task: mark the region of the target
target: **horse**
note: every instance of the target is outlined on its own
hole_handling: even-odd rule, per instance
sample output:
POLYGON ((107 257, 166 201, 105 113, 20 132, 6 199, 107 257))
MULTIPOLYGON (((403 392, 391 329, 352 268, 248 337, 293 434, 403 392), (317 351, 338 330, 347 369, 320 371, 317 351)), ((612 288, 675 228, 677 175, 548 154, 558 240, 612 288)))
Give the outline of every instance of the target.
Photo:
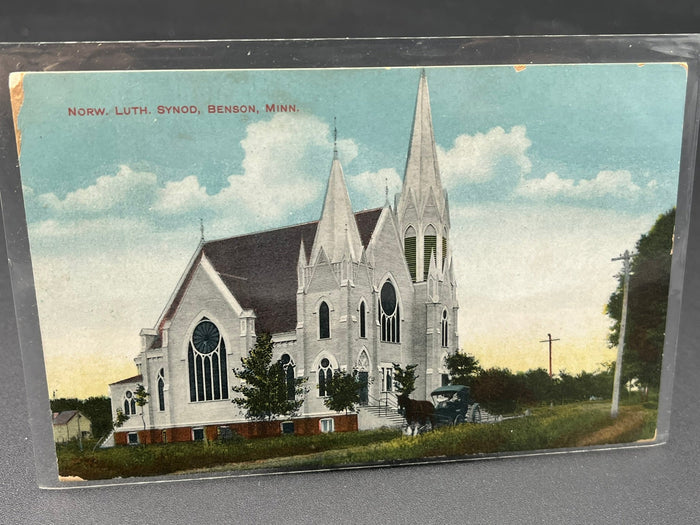
POLYGON ((403 415, 407 423, 407 431, 409 435, 416 435, 430 423, 432 429, 436 424, 433 404, 429 401, 422 401, 410 399, 407 394, 402 394, 397 397, 399 413, 403 415))

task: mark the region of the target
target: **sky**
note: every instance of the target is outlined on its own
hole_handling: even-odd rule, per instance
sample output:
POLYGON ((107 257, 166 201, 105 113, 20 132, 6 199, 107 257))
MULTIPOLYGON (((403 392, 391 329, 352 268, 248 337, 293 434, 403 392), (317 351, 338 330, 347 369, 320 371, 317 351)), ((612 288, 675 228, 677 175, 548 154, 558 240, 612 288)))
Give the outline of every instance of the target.
MULTIPOLYGON (((319 219, 332 157, 334 121, 337 129, 337 146, 354 210, 383 206, 386 185, 392 195, 400 191, 406 161, 420 68, 376 69, 33 73, 23 76, 24 100, 19 114, 20 164, 50 395, 60 397, 106 395, 108 383, 134 375, 140 328, 153 327, 200 241, 200 218, 208 240, 319 219), (246 113, 209 113, 209 106, 255 106, 246 113), (295 112, 265 112, 266 104, 294 105, 295 112), (79 116, 90 108, 105 114, 79 116), (169 107, 188 107, 175 115, 169 107)), ((610 322, 603 312, 621 265, 610 260, 630 248, 676 200, 686 82, 683 64, 648 64, 463 67, 426 68, 441 178, 449 196, 452 227, 450 235, 458 286, 460 346, 483 364, 518 370, 548 367, 547 333, 553 334, 553 371, 597 370, 616 355, 606 344, 610 322)))

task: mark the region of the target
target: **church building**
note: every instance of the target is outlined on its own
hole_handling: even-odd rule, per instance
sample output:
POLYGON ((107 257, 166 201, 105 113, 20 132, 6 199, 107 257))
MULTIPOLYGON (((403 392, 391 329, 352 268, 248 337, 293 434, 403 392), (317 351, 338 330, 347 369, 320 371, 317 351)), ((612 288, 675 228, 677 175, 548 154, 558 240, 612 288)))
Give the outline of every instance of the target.
POLYGON ((318 221, 201 243, 154 327, 141 330, 141 348, 135 361, 139 375, 109 385, 114 419, 119 408, 130 419, 114 433, 116 444, 212 439, 232 430, 248 436, 352 430, 382 426, 382 417, 369 415, 370 406, 395 402, 393 364, 416 365, 417 380, 413 398, 428 399, 431 391, 447 382, 444 358, 458 349, 458 306, 452 260, 448 198, 440 179, 426 75, 421 73, 402 191, 380 208, 353 212, 337 150, 333 152, 324 204, 318 221), (239 381, 234 374, 260 333, 270 333, 274 344, 274 359, 283 362, 287 378, 307 377, 305 399, 297 416, 268 424, 247 422, 243 413, 230 401, 237 394, 230 388, 239 381), (338 414, 323 406, 327 381, 337 369, 355 373, 368 384, 360 393, 362 402, 357 414, 338 414), (139 383, 151 394, 141 416, 135 395, 139 383))

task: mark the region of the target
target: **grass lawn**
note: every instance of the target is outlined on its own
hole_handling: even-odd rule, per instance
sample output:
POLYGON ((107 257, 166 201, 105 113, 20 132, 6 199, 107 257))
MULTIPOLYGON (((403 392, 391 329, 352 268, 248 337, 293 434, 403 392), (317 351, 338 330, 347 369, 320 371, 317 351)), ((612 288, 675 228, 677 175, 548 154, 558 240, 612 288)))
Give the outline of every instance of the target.
POLYGON ((286 469, 333 466, 429 458, 621 443, 653 438, 656 425, 656 408, 652 403, 622 406, 618 418, 612 421, 609 416, 609 403, 585 402, 560 406, 535 408, 531 416, 490 424, 465 424, 454 427, 445 427, 414 437, 404 436, 396 430, 379 430, 349 433, 337 433, 312 436, 289 436, 222 443, 178 443, 93 450, 86 444, 82 453, 75 444, 57 446, 60 476, 77 476, 83 479, 103 479, 191 472, 226 471, 248 469, 286 469))

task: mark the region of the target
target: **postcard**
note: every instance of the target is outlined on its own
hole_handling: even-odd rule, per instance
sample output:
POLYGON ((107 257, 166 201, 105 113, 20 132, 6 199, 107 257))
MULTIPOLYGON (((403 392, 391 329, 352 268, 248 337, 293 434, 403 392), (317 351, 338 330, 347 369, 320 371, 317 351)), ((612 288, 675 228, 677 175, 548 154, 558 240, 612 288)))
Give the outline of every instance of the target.
POLYGON ((657 441, 657 416, 665 341, 688 77, 687 63, 672 62, 270 69, 24 72, 10 76, 19 161, 58 469, 64 482, 219 472, 294 471, 657 441))

